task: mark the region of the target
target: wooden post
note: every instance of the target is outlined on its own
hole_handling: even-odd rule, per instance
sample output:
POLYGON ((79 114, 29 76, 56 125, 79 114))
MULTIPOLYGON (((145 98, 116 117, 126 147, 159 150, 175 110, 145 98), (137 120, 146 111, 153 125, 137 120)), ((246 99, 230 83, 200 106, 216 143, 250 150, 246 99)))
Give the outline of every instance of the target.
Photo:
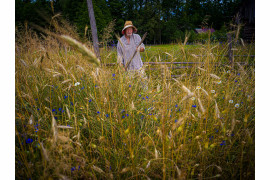
POLYGON ((87 0, 88 11, 90 20, 90 24, 91 28, 92 36, 94 48, 95 53, 98 59, 101 60, 100 58, 99 45, 97 33, 96 23, 94 13, 93 7, 92 0, 87 0))
POLYGON ((228 48, 228 54, 229 60, 231 65, 233 65, 233 58, 232 43, 232 37, 231 33, 227 33, 228 42, 228 46, 229 50, 228 48))

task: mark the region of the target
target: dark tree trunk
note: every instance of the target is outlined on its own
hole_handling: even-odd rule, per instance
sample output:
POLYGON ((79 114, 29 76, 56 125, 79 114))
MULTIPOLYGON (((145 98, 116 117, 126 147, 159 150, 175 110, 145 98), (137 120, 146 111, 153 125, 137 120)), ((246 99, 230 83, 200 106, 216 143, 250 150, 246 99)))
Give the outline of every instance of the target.
POLYGON ((97 33, 96 23, 94 13, 93 7, 92 0, 87 0, 88 11, 90 20, 90 24, 92 33, 92 37, 93 41, 94 49, 96 55, 100 60, 99 44, 97 33))

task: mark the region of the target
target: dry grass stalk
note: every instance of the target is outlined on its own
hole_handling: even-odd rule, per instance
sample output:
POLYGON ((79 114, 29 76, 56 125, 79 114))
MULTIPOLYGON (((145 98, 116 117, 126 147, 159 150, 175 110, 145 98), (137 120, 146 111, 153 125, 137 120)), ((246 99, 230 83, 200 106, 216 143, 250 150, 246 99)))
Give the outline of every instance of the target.
POLYGON ((92 63, 98 65, 96 66, 100 66, 100 61, 93 52, 84 45, 71 37, 66 35, 62 35, 58 37, 60 37, 60 39, 61 39, 68 43, 70 45, 83 54, 83 55, 88 57, 87 59, 92 63))
POLYGON ((202 113, 205 113, 205 110, 200 99, 201 98, 197 98, 199 105, 200 108, 202 113))
POLYGON ((58 62, 57 61, 57 65, 58 65, 64 70, 65 74, 68 74, 67 71, 63 65, 58 62))
POLYGON ((219 80, 222 79, 220 77, 214 74, 210 74, 210 77, 212 77, 219 80))
POLYGON ((93 164, 92 169, 102 174, 105 174, 105 172, 100 168, 94 165, 93 164))
POLYGON ((220 118, 220 113, 216 100, 215 102, 215 114, 216 118, 220 119, 218 118, 220 118))
POLYGON ((48 160, 49 162, 49 157, 47 153, 47 151, 44 147, 42 141, 40 144, 42 151, 43 156, 47 162, 48 160))

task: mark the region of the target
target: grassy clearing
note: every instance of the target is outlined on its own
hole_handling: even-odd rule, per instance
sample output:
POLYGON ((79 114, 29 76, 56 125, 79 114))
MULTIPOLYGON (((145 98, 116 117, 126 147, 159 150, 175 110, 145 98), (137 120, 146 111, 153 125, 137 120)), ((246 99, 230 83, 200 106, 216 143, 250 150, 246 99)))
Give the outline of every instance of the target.
MULTIPOLYGON (((16 100, 15 104, 16 140, 16 178, 49 179, 158 179, 252 179, 255 174, 255 89, 254 85, 255 77, 254 66, 224 66, 214 67, 211 63, 220 62, 221 58, 212 54, 227 54, 226 45, 209 44, 192 46, 181 45, 152 46, 146 48, 146 52, 142 54, 144 62, 155 61, 180 61, 183 57, 185 61, 205 62, 204 66, 193 66, 193 68, 172 71, 165 66, 159 66, 159 71, 147 71, 148 78, 146 82, 138 76, 131 77, 117 66, 111 67, 102 67, 97 71, 96 66, 88 62, 86 57, 69 46, 50 36, 39 37, 29 30, 22 32, 17 32, 16 41, 16 100), (180 78, 170 79, 171 74, 182 74, 180 78), (147 83, 148 91, 142 88, 147 83), (197 57, 191 54, 206 56, 197 57)), ((102 62, 116 62, 115 51, 101 50, 102 62)), ((246 54, 253 51, 252 46, 242 47, 238 46, 237 54, 246 54)), ((244 62, 253 62, 253 58, 240 59, 244 62)))

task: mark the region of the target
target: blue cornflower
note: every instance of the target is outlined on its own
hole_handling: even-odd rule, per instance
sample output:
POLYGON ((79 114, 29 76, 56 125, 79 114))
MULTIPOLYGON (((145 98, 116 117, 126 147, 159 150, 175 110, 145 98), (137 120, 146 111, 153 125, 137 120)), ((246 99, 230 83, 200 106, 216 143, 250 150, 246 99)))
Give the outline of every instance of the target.
POLYGON ((85 88, 83 87, 80 89, 83 90, 85 88))
POLYGON ((127 118, 129 115, 130 114, 126 114, 127 118))
POLYGON ((65 99, 69 96, 64 96, 64 100, 65 99))
POLYGON ((71 170, 72 171, 76 170, 76 168, 74 167, 72 167, 71 170))
POLYGON ((57 119, 57 117, 53 117, 56 119, 57 119))
POLYGON ((97 87, 97 85, 94 86, 97 87))
POLYGON ((97 114, 100 114, 100 111, 97 111, 97 114))
POLYGON ((78 166, 78 171, 80 168, 80 166, 78 166))
POLYGON ((225 141, 221 141, 223 142, 219 145, 222 145, 220 146, 225 145, 225 141))
POLYGON ((197 105, 193 105, 191 106, 195 108, 196 106, 197 105))
POLYGON ((41 109, 37 108, 38 111, 41 109))
POLYGON ((115 77, 115 74, 112 74, 113 77, 115 77))
POLYGON ((176 107, 178 107, 177 103, 175 106, 176 107))
POLYGON ((139 97, 141 97, 141 94, 139 94, 139 97))
POLYGON ((151 115, 153 114, 148 114, 151 115))
POLYGON ((141 98, 144 100, 145 100, 145 98, 141 98))
POLYGON ((124 116, 123 114, 122 119, 125 118, 125 114, 124 116))
POLYGON ((57 109, 60 111, 62 111, 62 108, 57 109))
POLYGON ((179 121, 176 119, 175 122, 176 123, 179 121))
POLYGON ((73 105, 73 102, 71 102, 71 105, 73 105))
POLYGON ((91 100, 90 98, 89 102, 93 101, 91 100))
POLYGON ((231 135, 233 138, 234 134, 234 133, 232 133, 231 135))
POLYGON ((146 96, 147 99, 150 97, 146 96))
POLYGON ((181 111, 179 108, 178 111, 181 111))
POLYGON ((107 113, 106 115, 107 119, 109 116, 107 113))
POLYGON ((39 99, 34 99, 37 101, 39 99))
POLYGON ((234 81, 237 82, 237 80, 234 81))
POLYGON ((131 85, 128 86, 131 87, 131 85))
POLYGON ((216 134, 218 131, 218 129, 215 129, 216 134))
POLYGON ((70 125, 66 125, 69 127, 70 127, 70 125))
POLYGON ((52 108, 52 112, 55 112, 57 110, 53 109, 52 108))
POLYGON ((213 137, 212 135, 209 139, 211 139, 209 140, 213 139, 213 137))
POLYGON ((55 111, 56 116, 57 115, 57 111, 55 111))
POLYGON ((65 110, 62 110, 62 114, 64 111, 65 110))
POLYGON ((115 78, 112 79, 115 80, 115 78))
POLYGON ((26 144, 32 143, 33 141, 33 139, 29 138, 26 140, 26 144))
POLYGON ((240 76, 240 73, 237 73, 238 76, 240 76))
POLYGON ((122 108, 121 113, 125 112, 125 109, 123 109, 122 108))

